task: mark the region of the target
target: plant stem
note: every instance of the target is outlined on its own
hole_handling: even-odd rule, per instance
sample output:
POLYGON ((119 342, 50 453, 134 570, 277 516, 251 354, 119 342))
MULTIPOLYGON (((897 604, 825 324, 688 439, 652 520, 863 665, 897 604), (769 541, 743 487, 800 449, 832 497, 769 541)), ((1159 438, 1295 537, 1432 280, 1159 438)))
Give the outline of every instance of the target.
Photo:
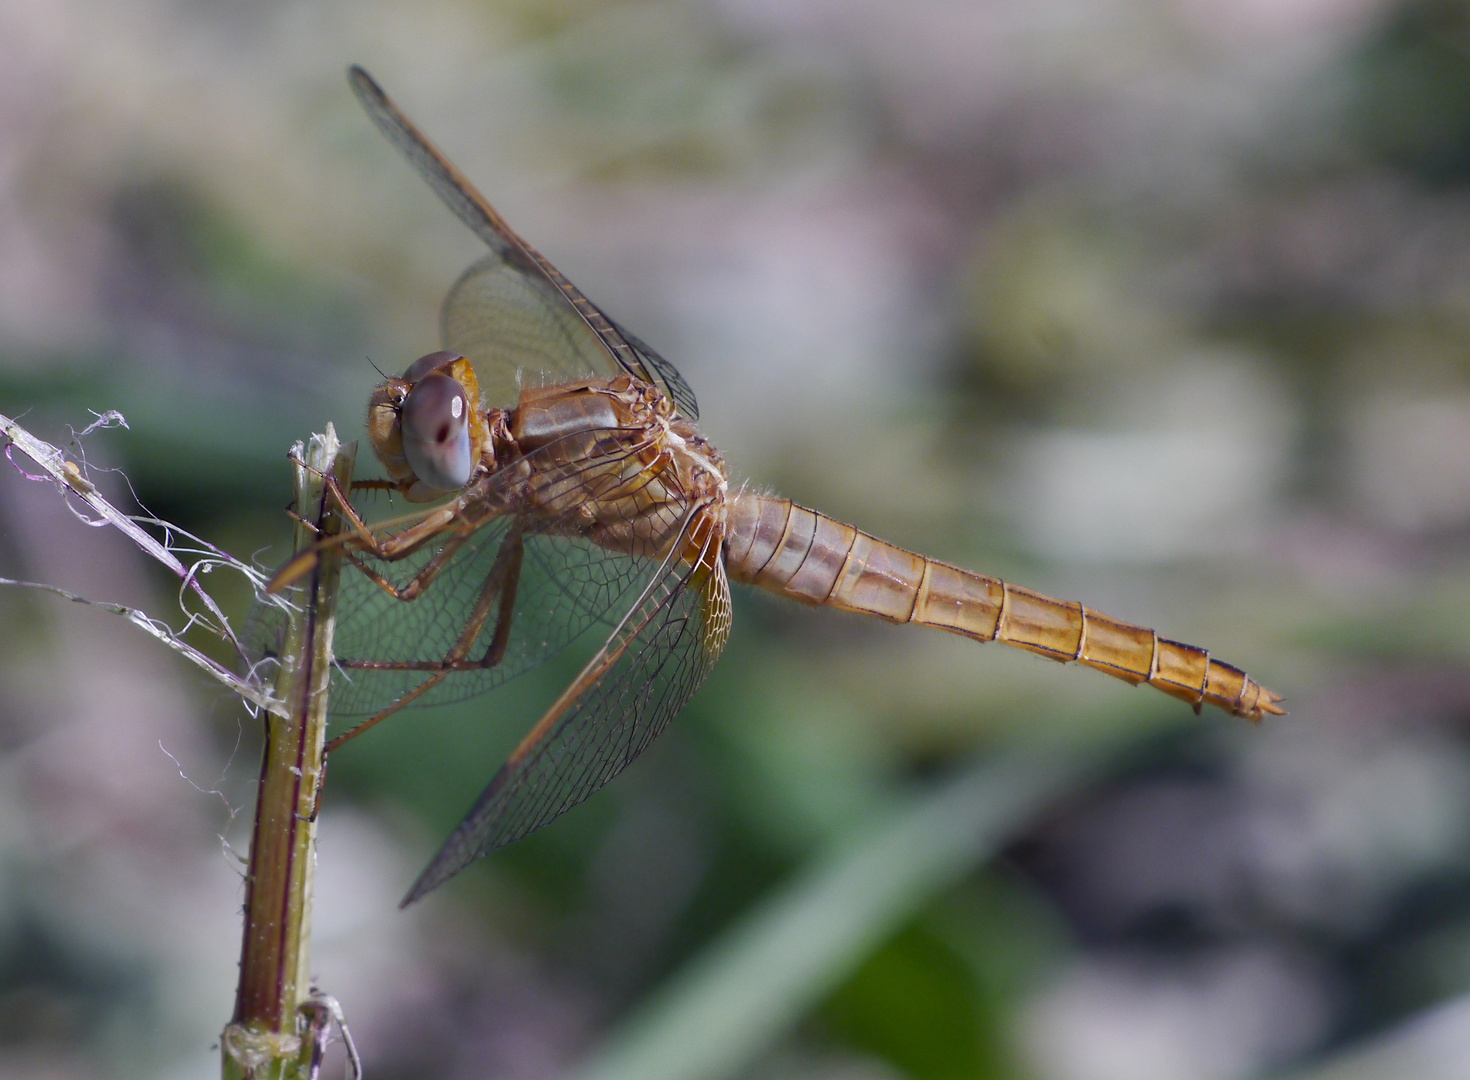
MULTIPOLYGON (((293 1080, 310 1074, 313 1039, 303 1038, 307 1025, 301 1009, 310 996, 309 951, 316 806, 322 774, 337 585, 342 561, 338 549, 327 549, 294 598, 299 607, 291 617, 276 682, 275 695, 288 705, 284 716, 265 711, 266 738, 246 884, 245 919, 239 982, 234 1017, 221 1038, 225 1080, 293 1080)), ((297 554, 342 529, 342 518, 324 497, 324 474, 331 473, 344 492, 349 487, 356 445, 341 446, 330 423, 326 435, 315 435, 304 450, 299 442, 294 449, 297 512, 316 529, 298 523, 295 540, 297 554)))

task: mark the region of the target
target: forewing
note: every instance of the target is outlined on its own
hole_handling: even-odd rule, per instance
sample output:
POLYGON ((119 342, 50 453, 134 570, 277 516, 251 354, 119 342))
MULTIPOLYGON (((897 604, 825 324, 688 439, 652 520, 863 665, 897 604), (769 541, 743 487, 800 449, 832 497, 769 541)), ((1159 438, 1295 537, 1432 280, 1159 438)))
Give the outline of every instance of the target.
POLYGON ((354 65, 349 70, 349 81, 361 104, 387 138, 408 160, 456 215, 494 250, 508 258, 524 259, 523 243, 475 188, 397 107, 376 82, 364 69, 354 65))
POLYGON ((638 602, 575 681, 512 754, 409 892, 403 904, 412 902, 448 879, 470 862, 520 838, 586 799, 635 759, 684 707, 723 650, 730 629, 730 594, 721 559, 708 552, 696 566, 671 560, 647 586, 638 602))
POLYGON ((470 267, 450 292, 441 315, 445 346, 469 357, 475 364, 487 402, 496 405, 512 405, 522 374, 554 381, 572 377, 606 377, 624 372, 660 388, 689 420, 697 419, 697 401, 675 367, 641 342, 626 335, 529 244, 517 235, 474 187, 414 125, 364 70, 354 66, 348 74, 355 93, 373 120, 459 218, 488 244, 493 254, 470 267), (510 343, 501 343, 501 318, 508 319, 510 343))

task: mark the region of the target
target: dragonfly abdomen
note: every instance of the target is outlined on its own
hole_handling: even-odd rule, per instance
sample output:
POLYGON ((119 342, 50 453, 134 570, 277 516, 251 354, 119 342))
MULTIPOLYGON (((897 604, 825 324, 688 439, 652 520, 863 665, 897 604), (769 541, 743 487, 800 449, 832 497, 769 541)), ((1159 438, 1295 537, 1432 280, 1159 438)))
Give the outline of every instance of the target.
POLYGON ((1062 601, 905 550, 783 498, 743 493, 730 502, 727 518, 726 568, 731 578, 810 603, 939 628, 982 641, 999 640, 1062 662, 1077 662, 1133 684, 1147 683, 1196 707, 1209 703, 1251 720, 1280 711, 1279 698, 1236 667, 1211 658, 1206 650, 1160 637, 1153 630, 1115 620, 1075 602, 1062 601))

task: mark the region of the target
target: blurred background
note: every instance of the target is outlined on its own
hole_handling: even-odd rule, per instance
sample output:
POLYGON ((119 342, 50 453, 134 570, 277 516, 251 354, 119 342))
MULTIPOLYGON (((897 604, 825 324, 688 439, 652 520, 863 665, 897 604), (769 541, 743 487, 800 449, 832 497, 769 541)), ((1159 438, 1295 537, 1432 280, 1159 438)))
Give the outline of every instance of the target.
MULTIPOLYGON (((651 752, 590 802, 402 913, 396 901, 566 674, 556 663, 464 708, 408 712, 335 755, 320 831, 313 971, 344 1005, 372 1077, 878 1078, 1035 1080, 1464 1077, 1470 1042, 1470 5, 1386 0, 741 0, 211 3, 0 0, 0 410, 60 444, 109 408, 131 424, 81 441, 102 488, 268 567, 286 550, 287 446, 330 421, 354 438, 376 377, 437 346, 437 303, 478 245, 372 129, 344 82, 348 62, 364 63, 524 234, 593 299, 681 367, 733 472, 904 545, 1200 643, 1285 694, 1291 715, 1260 727, 1021 652, 797 607, 741 591, 730 650, 701 693, 651 752)), ((237 704, 120 619, 15 590, 0 592, 0 1078, 217 1076, 215 1040, 231 1011, 259 729, 237 704)), ((0 575, 45 581, 175 618, 177 585, 109 530, 88 529, 50 488, 0 462, 0 575)), ((219 595, 243 617, 248 593, 223 579, 219 595)))

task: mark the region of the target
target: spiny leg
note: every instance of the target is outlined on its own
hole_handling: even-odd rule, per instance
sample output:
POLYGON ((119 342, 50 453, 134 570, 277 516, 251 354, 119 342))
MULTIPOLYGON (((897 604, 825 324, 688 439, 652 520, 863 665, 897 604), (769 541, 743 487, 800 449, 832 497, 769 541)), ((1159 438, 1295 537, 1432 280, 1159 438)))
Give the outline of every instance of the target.
POLYGON ((369 567, 352 551, 343 551, 343 557, 372 582, 395 599, 409 603, 418 598, 429 586, 471 535, 468 531, 455 533, 404 586, 397 586, 369 567))
POLYGON ((487 670, 500 664, 508 645, 523 556, 522 534, 518 525, 504 540, 461 634, 442 660, 393 662, 360 661, 343 663, 342 667, 366 670, 422 670, 431 672, 428 678, 378 713, 328 743, 325 750, 329 752, 372 727, 420 697, 456 671, 487 670), (496 627, 485 653, 479 660, 466 661, 466 657, 499 599, 496 627))
POLYGON ((351 484, 351 490, 355 491, 362 490, 383 490, 402 494, 406 491, 407 483, 403 482, 381 479, 369 479, 365 480, 354 480, 351 484))
MULTIPOLYGON (((292 454, 290 458, 293 464, 315 475, 324 484, 324 499, 331 496, 337 509, 360 540, 368 544, 373 544, 371 531, 343 492, 335 475, 314 468, 292 454)), ((316 532, 315 524, 305 519, 292 508, 287 508, 288 517, 316 532)), ((384 482, 370 480, 353 482, 351 488, 376 488, 384 482)))
POLYGON ((326 475, 325 480, 325 492, 334 499, 343 517, 352 528, 353 532, 364 542, 370 544, 374 541, 370 528, 358 513, 345 493, 334 475, 326 475))
POLYGON ((322 552, 332 547, 353 547, 385 562, 399 561, 411 555, 421 547, 452 529, 459 538, 469 535, 493 514, 481 517, 473 522, 460 520, 461 509, 455 502, 430 511, 420 521, 385 540, 375 539, 371 526, 363 525, 364 534, 346 533, 320 541, 288 562, 273 576, 266 589, 270 593, 279 592, 301 578, 314 567, 322 552))

